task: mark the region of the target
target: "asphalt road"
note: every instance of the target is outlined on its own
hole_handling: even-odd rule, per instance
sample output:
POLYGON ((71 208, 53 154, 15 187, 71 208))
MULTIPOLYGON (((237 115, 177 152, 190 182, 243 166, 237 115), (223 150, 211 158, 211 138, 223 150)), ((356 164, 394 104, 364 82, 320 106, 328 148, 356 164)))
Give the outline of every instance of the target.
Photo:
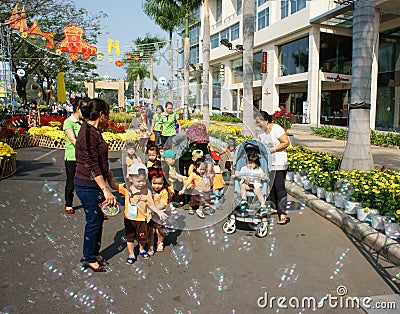
MULTIPOLYGON (((198 230, 177 230, 168 234, 166 250, 157 254, 149 260, 140 259, 134 266, 126 266, 124 262, 126 255, 122 214, 104 222, 102 253, 111 262, 111 271, 107 273, 93 273, 80 270, 79 263, 81 255, 84 224, 84 214, 79 206, 75 215, 65 215, 63 211, 62 190, 64 186, 63 151, 35 148, 18 149, 17 173, 10 178, 0 181, 0 204, 1 266, 0 311, 8 313, 77 313, 91 311, 95 313, 283 313, 310 313, 313 309, 301 307, 302 297, 314 297, 318 300, 328 293, 338 297, 337 287, 344 286, 347 290, 346 296, 361 297, 398 294, 399 268, 377 258, 360 244, 347 237, 335 226, 306 207, 290 212, 291 223, 284 226, 272 225, 269 236, 262 238, 255 237, 255 233, 244 226, 231 235, 222 234, 221 224, 231 211, 232 190, 228 189, 226 201, 215 217, 208 216, 204 221, 194 216, 187 217, 186 229, 198 230), (291 298, 294 306, 297 297, 301 306, 294 308, 286 301, 287 309, 279 309, 275 299, 272 303, 274 308, 257 306, 257 300, 267 293, 268 299, 282 297, 291 298), (49 186, 58 191, 49 193, 49 186)), ((117 180, 122 180, 120 153, 110 153, 110 161, 117 180)), ((362 309, 349 309, 329 308, 326 302, 324 307, 316 312, 337 313, 360 313, 362 309)), ((261 306, 266 300, 260 299, 261 306)))

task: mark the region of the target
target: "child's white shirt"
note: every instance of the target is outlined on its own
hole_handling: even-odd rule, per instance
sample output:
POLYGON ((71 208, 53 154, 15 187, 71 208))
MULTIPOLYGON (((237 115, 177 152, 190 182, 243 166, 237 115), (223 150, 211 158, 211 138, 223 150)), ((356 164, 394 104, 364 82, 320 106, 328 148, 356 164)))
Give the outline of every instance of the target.
POLYGON ((256 188, 260 189, 262 185, 261 182, 260 175, 264 173, 260 166, 254 169, 247 166, 247 165, 243 167, 242 167, 240 171, 241 180, 240 183, 243 184, 243 183, 248 184, 253 184, 255 188, 256 188), (253 176, 244 176, 247 174, 255 175, 253 176))

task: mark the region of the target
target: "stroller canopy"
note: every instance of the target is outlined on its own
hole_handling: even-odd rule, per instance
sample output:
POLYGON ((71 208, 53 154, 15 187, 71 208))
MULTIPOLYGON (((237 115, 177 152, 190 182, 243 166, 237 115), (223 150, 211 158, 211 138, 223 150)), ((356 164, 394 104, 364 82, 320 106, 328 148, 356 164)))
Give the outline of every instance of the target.
POLYGON ((271 154, 269 150, 262 142, 255 140, 246 140, 237 147, 233 163, 233 167, 235 170, 239 170, 243 167, 247 165, 247 156, 250 152, 254 152, 258 155, 260 162, 260 166, 264 173, 268 173, 271 168, 271 154))

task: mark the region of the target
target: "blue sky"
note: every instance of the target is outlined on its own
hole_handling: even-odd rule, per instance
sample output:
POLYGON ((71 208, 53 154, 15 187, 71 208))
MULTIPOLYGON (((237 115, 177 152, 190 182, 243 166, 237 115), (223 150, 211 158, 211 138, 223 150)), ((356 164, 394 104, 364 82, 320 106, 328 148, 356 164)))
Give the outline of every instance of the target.
MULTIPOLYGON (((102 28, 102 34, 97 45, 98 53, 103 53, 104 59, 98 63, 98 73, 103 77, 106 73, 115 78, 124 78, 125 74, 124 70, 109 62, 109 57, 115 61, 119 59, 116 55, 108 56, 107 51, 107 39, 110 38, 120 41, 121 51, 121 58, 124 51, 134 44, 131 42, 138 37, 143 38, 148 32, 152 35, 167 39, 169 35, 160 29, 152 20, 143 13, 142 8, 142 0, 74 0, 77 6, 85 8, 94 15, 100 11, 107 13, 108 17, 102 20, 101 24, 102 28)), ((161 65, 160 70, 163 70, 161 65)))

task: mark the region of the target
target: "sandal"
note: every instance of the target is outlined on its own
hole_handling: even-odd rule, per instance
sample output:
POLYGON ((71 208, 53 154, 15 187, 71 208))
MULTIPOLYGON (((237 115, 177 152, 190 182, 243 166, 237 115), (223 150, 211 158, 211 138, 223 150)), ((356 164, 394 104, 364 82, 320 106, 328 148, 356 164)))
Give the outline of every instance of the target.
POLYGON ((155 252, 154 249, 154 248, 152 245, 147 252, 149 256, 153 256, 155 252))
POLYGON ((158 242, 157 245, 157 252, 163 252, 164 251, 164 247, 163 242, 158 242))
POLYGON ((125 264, 127 265, 131 265, 137 260, 133 257, 128 257, 127 259, 126 257, 125 264))
POLYGON ((106 270, 105 266, 99 265, 100 266, 96 268, 92 265, 88 263, 83 263, 82 266, 86 269, 90 269, 94 271, 95 272, 107 272, 107 268, 106 270))
POLYGON ((65 213, 66 213, 70 215, 75 214, 75 210, 71 207, 69 207, 65 206, 64 209, 65 213))
POLYGON ((139 253, 141 254, 140 255, 145 259, 149 259, 150 258, 150 254, 149 256, 148 252, 144 251, 139 253))
POLYGON ((100 266, 107 266, 110 264, 101 256, 97 257, 96 256, 96 260, 100 266))
POLYGON ((188 214, 190 215, 194 215, 195 214, 195 210, 191 208, 191 209, 188 210, 188 214))
POLYGON ((196 213, 199 218, 204 219, 205 219, 205 215, 202 210, 198 209, 197 211, 196 209, 196 213))
POLYGON ((282 217, 278 220, 277 224, 281 225, 285 225, 290 222, 290 218, 285 216, 280 216, 282 217))

